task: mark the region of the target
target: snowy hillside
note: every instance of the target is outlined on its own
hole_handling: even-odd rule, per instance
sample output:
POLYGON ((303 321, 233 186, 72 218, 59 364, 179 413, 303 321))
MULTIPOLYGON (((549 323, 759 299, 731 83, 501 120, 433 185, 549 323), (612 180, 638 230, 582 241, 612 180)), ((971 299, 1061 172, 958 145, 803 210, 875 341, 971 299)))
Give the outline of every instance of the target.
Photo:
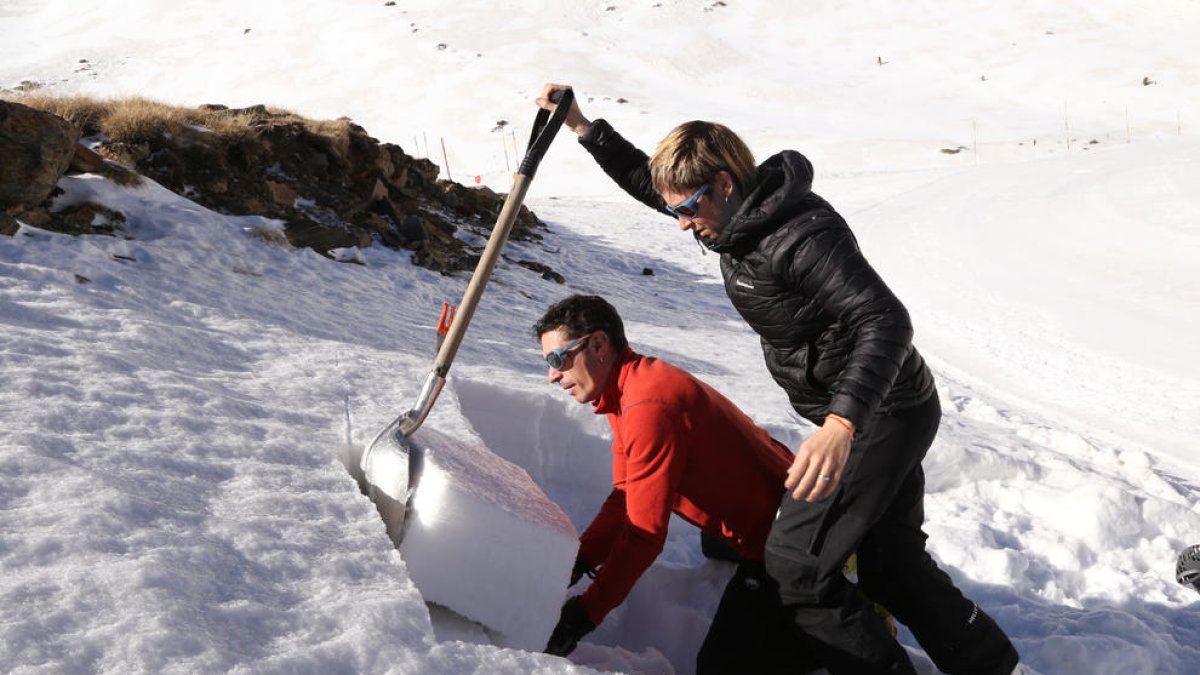
MULTIPOLYGON (((532 99, 545 81, 574 82, 588 115, 605 118, 645 148, 685 118, 719 119, 745 134, 759 156, 794 146, 817 164, 816 190, 846 214, 868 257, 912 310, 919 346, 935 369, 946 418, 926 465, 929 547, 961 586, 1004 626, 1028 663, 1042 673, 1193 673, 1199 660, 1200 597, 1173 582, 1175 553, 1200 539, 1200 354, 1192 338, 1200 328, 1200 194, 1200 59, 1191 48, 1200 12, 1185 2, 1135 8, 1120 1, 1015 9, 984 3, 604 3, 366 2, 57 4, 15 0, 0 5, 0 88, 107 96, 144 95, 176 103, 274 104, 314 117, 350 116, 375 136, 447 164, 455 180, 503 188, 534 114, 532 99)), ((137 239, 75 238, 28 229, 0 241, 0 516, 0 670, 7 672, 334 672, 459 673, 692 672, 694 653, 731 567, 702 559, 695 531, 682 523, 627 602, 568 660, 484 644, 488 636, 427 606, 343 463, 415 397, 432 361, 439 303, 458 300, 468 281, 411 266, 407 253, 368 248, 364 266, 333 263, 308 251, 280 249, 249 233, 275 223, 215 214, 152 184, 130 191, 88 175, 64 180, 65 200, 92 196, 126 213, 137 239)), ((590 519, 609 480, 605 422, 551 388, 529 327, 548 304, 574 291, 604 294, 622 311, 634 347, 692 370, 793 446, 807 433, 765 371, 756 339, 724 298, 716 263, 668 221, 620 196, 566 132, 549 151, 527 203, 550 227, 542 242, 511 243, 511 253, 564 273, 565 286, 507 262, 499 266, 428 426, 480 442, 525 470, 580 528, 590 519)), ((935 672, 905 632, 922 673, 935 672)), ((462 579, 463 590, 487 599, 489 590, 462 579)))

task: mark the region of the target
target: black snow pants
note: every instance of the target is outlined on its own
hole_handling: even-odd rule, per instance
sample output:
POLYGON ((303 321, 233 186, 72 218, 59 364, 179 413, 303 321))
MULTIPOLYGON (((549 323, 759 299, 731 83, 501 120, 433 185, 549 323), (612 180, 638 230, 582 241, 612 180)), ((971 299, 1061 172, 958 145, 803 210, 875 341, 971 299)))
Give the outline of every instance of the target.
POLYGON ((819 667, 813 652, 795 639, 794 632, 782 619, 778 586, 766 573, 762 562, 742 561, 726 587, 706 637, 697 656, 696 675, 801 675, 819 667))
POLYGON ((831 497, 816 503, 797 501, 786 493, 765 547, 765 570, 778 585, 782 618, 795 632, 794 639, 833 675, 915 672, 907 654, 872 607, 842 574, 848 557, 857 551, 859 588, 908 627, 940 670, 951 675, 1009 675, 1018 662, 1017 652, 999 626, 973 602, 964 597, 926 551, 923 524, 924 475, 920 463, 934 440, 942 412, 936 395, 917 406, 878 415, 855 439, 839 486, 831 497))

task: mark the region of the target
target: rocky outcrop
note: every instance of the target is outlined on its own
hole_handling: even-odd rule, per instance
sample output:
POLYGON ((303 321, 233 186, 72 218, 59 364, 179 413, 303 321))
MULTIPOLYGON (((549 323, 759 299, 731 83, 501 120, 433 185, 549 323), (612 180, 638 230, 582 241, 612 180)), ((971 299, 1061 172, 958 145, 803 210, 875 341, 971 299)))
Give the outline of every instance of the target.
MULTIPOLYGON (((202 127, 187 127, 176 133, 99 144, 99 153, 134 167, 140 173, 212 209, 236 215, 260 215, 285 221, 289 243, 328 255, 334 249, 378 244, 414 250, 417 263, 444 272, 470 268, 478 255, 459 238, 459 228, 490 229, 504 199, 488 189, 469 189, 456 183, 438 180, 438 167, 430 161, 406 155, 399 146, 374 140, 363 128, 347 120, 316 123, 259 106, 234 110, 211 104, 201 109, 220 120, 223 131, 218 135, 202 127)), ((523 206, 512 234, 515 239, 533 237, 541 222, 523 206)))
MULTIPOLYGON (((350 120, 316 121, 258 106, 234 110, 217 104, 184 110, 135 99, 123 110, 108 110, 114 117, 137 118, 140 123, 108 128, 97 108, 123 104, 92 102, 87 114, 62 113, 83 125, 78 130, 60 118, 14 103, 1 102, 13 130, 6 132, 25 160, 0 165, 0 204, 8 188, 22 207, 10 214, 29 224, 70 233, 124 234, 122 216, 93 203, 54 211, 46 200, 64 171, 99 173, 125 185, 145 176, 212 210, 233 215, 258 215, 283 221, 288 244, 311 248, 335 260, 355 258, 336 254, 336 249, 378 245, 413 250, 415 263, 444 273, 473 268, 505 198, 486 188, 471 188, 439 179, 437 165, 405 154, 399 146, 378 141, 350 120), (83 135, 86 145, 75 143, 83 135)), ((515 239, 539 238, 540 221, 522 205, 511 235, 515 239)), ((561 284, 561 276, 546 268, 525 266, 561 284)), ((0 231, 15 231, 16 225, 6 211, 0 231)))
POLYGON ((81 132, 62 118, 16 103, 0 100, 0 176, 0 232, 10 235, 16 231, 15 220, 37 209, 49 198, 57 183, 70 164, 81 132))

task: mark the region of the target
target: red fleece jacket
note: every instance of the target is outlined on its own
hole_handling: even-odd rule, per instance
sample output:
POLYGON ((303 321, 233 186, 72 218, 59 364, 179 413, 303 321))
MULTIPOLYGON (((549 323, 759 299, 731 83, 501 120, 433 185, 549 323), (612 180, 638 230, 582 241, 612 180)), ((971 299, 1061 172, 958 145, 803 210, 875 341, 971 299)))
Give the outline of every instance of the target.
POLYGON ((613 490, 580 540, 580 555, 602 568, 581 599, 592 621, 597 624, 623 601, 639 577, 662 551, 672 511, 712 535, 722 537, 747 559, 762 560, 765 542, 784 490, 783 481, 794 455, 723 396, 685 371, 657 359, 642 356, 627 348, 622 352, 596 405, 596 414, 606 414, 613 431, 613 490))

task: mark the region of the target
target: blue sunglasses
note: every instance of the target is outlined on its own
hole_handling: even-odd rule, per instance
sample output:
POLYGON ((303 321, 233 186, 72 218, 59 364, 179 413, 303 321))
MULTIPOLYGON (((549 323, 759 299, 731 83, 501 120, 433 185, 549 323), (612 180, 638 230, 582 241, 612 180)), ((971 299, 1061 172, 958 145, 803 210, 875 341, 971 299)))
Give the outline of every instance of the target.
POLYGON ((704 185, 697 190, 693 195, 686 200, 674 206, 666 206, 667 210, 676 217, 690 220, 695 218, 698 213, 698 200, 709 191, 710 185, 704 185))
POLYGON ((567 363, 570 359, 576 349, 585 344, 591 336, 590 332, 589 334, 581 337, 547 353, 544 359, 550 368, 557 370, 564 370, 567 363))

